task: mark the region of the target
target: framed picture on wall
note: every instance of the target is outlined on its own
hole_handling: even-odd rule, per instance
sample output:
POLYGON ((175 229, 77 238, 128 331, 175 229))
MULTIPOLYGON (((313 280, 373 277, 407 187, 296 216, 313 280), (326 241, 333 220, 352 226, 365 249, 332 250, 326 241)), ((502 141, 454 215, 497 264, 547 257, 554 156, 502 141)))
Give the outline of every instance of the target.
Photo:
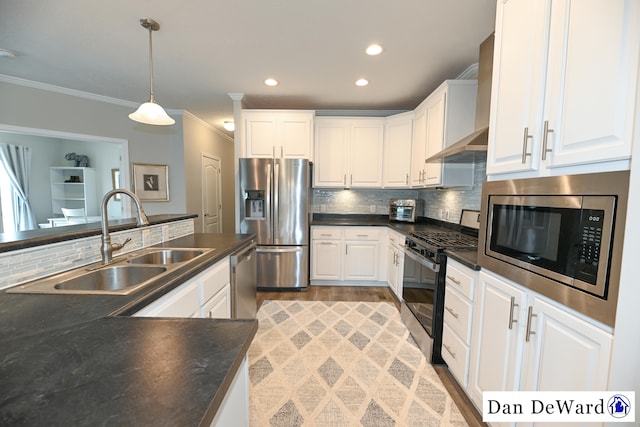
POLYGON ((132 163, 133 187, 134 193, 139 197, 141 201, 169 201, 168 165, 132 163))

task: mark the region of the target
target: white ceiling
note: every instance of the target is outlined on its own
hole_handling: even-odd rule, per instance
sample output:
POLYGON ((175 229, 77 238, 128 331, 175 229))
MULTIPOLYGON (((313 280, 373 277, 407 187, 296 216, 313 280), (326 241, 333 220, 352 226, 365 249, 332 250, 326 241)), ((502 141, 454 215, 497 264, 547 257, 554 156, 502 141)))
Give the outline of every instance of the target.
POLYGON ((187 0, 182 2, 173 0, 136 1, 128 0, 93 1, 81 0, 0 0, 0 47, 17 52, 17 58, 0 58, 0 74, 140 103, 149 99, 148 52, 148 32, 138 24, 141 17, 150 17, 160 22, 161 30, 153 33, 154 72, 156 101, 167 109, 184 109, 221 130, 223 121, 233 119, 231 92, 244 93, 244 108, 286 108, 348 110, 397 110, 412 109, 445 79, 455 78, 477 60, 479 44, 493 31, 496 0, 187 0), (376 57, 367 56, 363 50, 372 42, 383 44, 384 52, 376 57), (354 81, 363 76, 371 82, 366 88, 356 87, 354 81), (275 88, 262 83, 269 76, 281 81, 275 88))

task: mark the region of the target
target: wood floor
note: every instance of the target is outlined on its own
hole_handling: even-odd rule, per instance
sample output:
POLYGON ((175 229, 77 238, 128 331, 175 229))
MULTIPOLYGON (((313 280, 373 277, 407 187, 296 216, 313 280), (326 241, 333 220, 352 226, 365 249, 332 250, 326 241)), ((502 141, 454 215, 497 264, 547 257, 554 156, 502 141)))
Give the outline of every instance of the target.
MULTIPOLYGON (((356 301, 379 302, 393 302, 399 310, 401 304, 390 289, 386 287, 339 286, 318 286, 310 285, 306 291, 257 291, 257 304, 259 308, 265 300, 293 300, 316 301, 356 301)), ((443 384, 459 408, 470 427, 487 426, 481 421, 481 416, 451 374, 446 366, 434 366, 435 369, 443 384)))

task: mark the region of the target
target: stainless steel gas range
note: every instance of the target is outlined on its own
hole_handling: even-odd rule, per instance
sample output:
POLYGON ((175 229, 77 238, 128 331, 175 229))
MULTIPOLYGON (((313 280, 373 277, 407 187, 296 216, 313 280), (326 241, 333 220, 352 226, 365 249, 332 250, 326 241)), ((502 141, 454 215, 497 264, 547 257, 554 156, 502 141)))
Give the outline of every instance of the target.
MULTIPOLYGON (((430 362, 434 364, 444 364, 441 353, 446 269, 446 256, 442 253, 446 250, 477 250, 477 228, 464 228, 460 231, 422 231, 410 233, 406 239, 404 253, 403 301, 401 307, 401 314, 403 321, 420 348, 430 362)), ((471 215, 477 218, 477 211, 465 211, 467 216, 471 215)))

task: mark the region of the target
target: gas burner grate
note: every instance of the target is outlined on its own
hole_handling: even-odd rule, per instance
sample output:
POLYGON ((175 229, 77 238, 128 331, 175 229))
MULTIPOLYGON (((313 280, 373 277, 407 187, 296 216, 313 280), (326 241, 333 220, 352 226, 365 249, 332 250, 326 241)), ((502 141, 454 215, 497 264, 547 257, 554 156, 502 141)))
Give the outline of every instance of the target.
POLYGON ((459 233, 455 232, 415 232, 410 235, 426 243, 431 246, 444 249, 475 249, 477 246, 477 238, 459 233))

